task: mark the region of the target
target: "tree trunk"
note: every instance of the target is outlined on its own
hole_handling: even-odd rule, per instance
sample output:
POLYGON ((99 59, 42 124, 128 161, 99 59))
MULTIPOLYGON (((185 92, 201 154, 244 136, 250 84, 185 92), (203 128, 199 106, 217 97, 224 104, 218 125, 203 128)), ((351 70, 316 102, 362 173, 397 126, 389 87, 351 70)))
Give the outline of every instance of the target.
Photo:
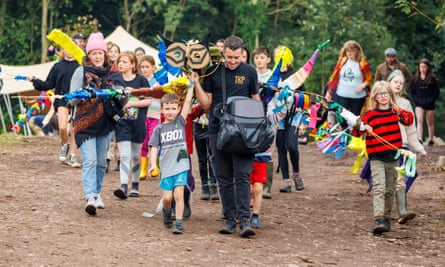
POLYGON ((130 32, 131 20, 130 16, 129 5, 128 0, 124 0, 123 2, 124 8, 124 18, 125 30, 128 32, 130 32))
POLYGON ((3 36, 4 31, 3 30, 5 27, 6 12, 7 6, 7 0, 2 0, 0 10, 0 40, 3 36))
POLYGON ((42 0, 42 12, 41 31, 41 61, 42 63, 46 61, 47 56, 47 52, 48 42, 46 37, 47 33, 47 27, 48 7, 48 0, 42 0))

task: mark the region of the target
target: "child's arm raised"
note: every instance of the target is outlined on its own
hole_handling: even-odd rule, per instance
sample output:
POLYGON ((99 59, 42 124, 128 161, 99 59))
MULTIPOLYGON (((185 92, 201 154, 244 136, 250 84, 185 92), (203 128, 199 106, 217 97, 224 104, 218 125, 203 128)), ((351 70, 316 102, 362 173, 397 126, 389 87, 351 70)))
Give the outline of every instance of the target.
MULTIPOLYGON (((194 80, 196 79, 192 79, 188 78, 190 79, 190 84, 188 88, 187 87, 187 91, 185 99, 183 103, 182 111, 181 112, 181 116, 185 119, 186 119, 192 105, 192 99, 194 91, 195 84, 196 84, 194 80)), ((193 74, 198 74, 194 73, 191 75, 193 78, 193 74)))

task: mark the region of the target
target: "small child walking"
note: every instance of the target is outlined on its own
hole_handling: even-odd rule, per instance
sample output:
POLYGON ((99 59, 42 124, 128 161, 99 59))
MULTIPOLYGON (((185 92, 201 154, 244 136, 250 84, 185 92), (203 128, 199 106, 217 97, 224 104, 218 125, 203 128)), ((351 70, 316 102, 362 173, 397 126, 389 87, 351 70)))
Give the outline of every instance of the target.
POLYGON ((373 231, 373 235, 380 235, 384 232, 390 231, 390 216, 395 193, 397 174, 398 161, 395 157, 398 149, 403 146, 401 131, 399 126, 399 122, 407 126, 413 124, 413 113, 400 108, 396 103, 395 96, 390 84, 385 81, 379 81, 374 84, 370 96, 372 108, 361 117, 361 121, 364 125, 366 141, 366 148, 370 161, 373 183, 373 201, 375 225, 373 231))
POLYGON ((165 94, 161 99, 161 112, 165 119, 162 123, 158 124, 155 129, 149 142, 150 150, 150 154, 149 158, 150 164, 149 172, 156 170, 158 153, 159 151, 159 163, 161 176, 161 180, 159 186, 163 191, 163 222, 165 227, 169 228, 173 226, 172 217, 172 210, 171 206, 173 197, 176 203, 175 207, 176 221, 173 234, 183 234, 184 196, 184 188, 187 184, 188 172, 190 168, 190 162, 187 147, 185 133, 185 127, 186 119, 191 107, 193 92, 193 82, 189 87, 181 110, 180 100, 176 94, 165 94))

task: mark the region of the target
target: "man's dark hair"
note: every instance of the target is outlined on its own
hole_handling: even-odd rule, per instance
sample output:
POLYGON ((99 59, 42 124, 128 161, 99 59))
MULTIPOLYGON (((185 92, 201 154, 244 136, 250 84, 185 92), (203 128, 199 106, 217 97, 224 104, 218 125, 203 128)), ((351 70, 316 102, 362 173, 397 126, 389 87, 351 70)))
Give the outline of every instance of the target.
POLYGON ((232 50, 236 50, 242 48, 243 48, 243 41, 240 37, 234 36, 230 36, 224 40, 224 47, 225 49, 228 48, 232 50))

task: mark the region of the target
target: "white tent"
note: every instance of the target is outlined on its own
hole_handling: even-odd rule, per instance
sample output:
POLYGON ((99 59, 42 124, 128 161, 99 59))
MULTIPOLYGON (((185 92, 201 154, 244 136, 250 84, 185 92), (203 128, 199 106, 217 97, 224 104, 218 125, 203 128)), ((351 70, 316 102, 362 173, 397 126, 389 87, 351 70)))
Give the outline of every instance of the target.
MULTIPOLYGON (((32 83, 24 80, 16 80, 13 78, 17 75, 26 76, 35 76, 43 80, 46 78, 51 68, 56 62, 55 60, 51 62, 26 66, 15 66, 1 65, 0 79, 3 81, 3 85, 0 89, 0 94, 4 95, 5 104, 8 110, 8 114, 12 121, 12 114, 9 95, 34 90, 32 83)), ((105 38, 105 41, 111 41, 119 45, 121 51, 134 51, 135 48, 142 47, 145 51, 147 55, 152 55, 158 63, 158 51, 154 48, 142 42, 130 34, 122 27, 118 26, 110 35, 105 38)), ((0 119, 4 126, 3 114, 1 114, 0 119)))
MULTIPOLYGON (((14 79, 15 75, 35 76, 41 79, 45 79, 51 68, 56 61, 52 62, 26 66, 14 66, 2 65, 1 68, 2 69, 0 78, 3 78, 3 88, 0 92, 0 94, 13 94, 33 90, 32 82, 14 79)), ((144 43, 131 35, 122 26, 118 26, 112 33, 105 38, 105 41, 111 41, 119 45, 121 51, 134 51, 134 48, 141 47, 145 50, 147 55, 153 56, 158 63, 158 51, 154 48, 144 43)))
POLYGON ((117 44, 120 48, 121 52, 126 51, 133 51, 138 47, 142 47, 145 51, 147 55, 149 55, 153 56, 156 61, 159 62, 158 57, 158 50, 144 43, 133 36, 125 30, 122 26, 118 26, 112 33, 105 38, 105 41, 112 41, 112 42, 117 44))
POLYGON ((3 87, 0 93, 3 94, 10 94, 33 90, 33 86, 31 82, 26 81, 22 80, 16 80, 13 78, 17 75, 30 76, 35 76, 39 78, 44 80, 47 76, 51 68, 56 62, 56 61, 49 62, 40 64, 24 66, 14 66, 2 65, 1 67, 2 73, 3 87))

